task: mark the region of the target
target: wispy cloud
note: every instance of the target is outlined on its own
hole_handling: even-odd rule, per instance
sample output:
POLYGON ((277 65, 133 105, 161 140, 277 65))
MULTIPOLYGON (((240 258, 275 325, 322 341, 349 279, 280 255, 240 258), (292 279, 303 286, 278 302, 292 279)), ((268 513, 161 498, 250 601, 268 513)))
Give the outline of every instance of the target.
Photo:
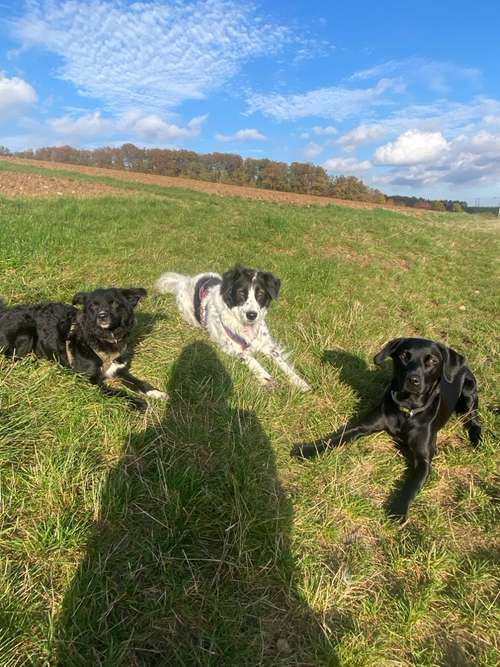
POLYGON ((407 82, 412 81, 418 81, 435 92, 442 94, 447 93, 456 81, 467 82, 471 84, 477 84, 481 78, 481 72, 478 68, 465 67, 449 62, 443 62, 421 57, 412 57, 399 60, 390 60, 372 67, 356 72, 347 79, 355 82, 383 77, 400 76, 407 82))
POLYGON ((306 159, 311 160, 313 159, 323 152, 324 147, 315 142, 309 142, 305 147, 303 152, 306 159))
POLYGON ((320 126, 313 126, 312 131, 315 135, 320 136, 334 136, 338 134, 338 131, 336 127, 332 126, 328 126, 324 127, 320 126))
POLYGON ((122 117, 117 123, 117 129, 130 133, 148 142, 175 142, 181 140, 192 139, 199 136, 203 123, 207 120, 208 115, 198 116, 189 121, 185 127, 181 127, 175 124, 166 121, 156 114, 149 114, 145 115, 135 112, 129 112, 122 117))
POLYGON ((328 160, 323 163, 323 167, 330 173, 348 175, 356 175, 369 170, 372 166, 371 162, 368 160, 359 161, 354 158, 348 158, 336 157, 328 160))
POLYGON ((382 124, 363 124, 354 128, 340 137, 337 141, 345 150, 352 150, 360 145, 376 141, 380 139, 388 133, 388 128, 382 124))
POLYGON ((183 127, 167 121, 157 114, 143 114, 134 110, 117 117, 103 117, 100 111, 79 116, 67 115, 53 119, 49 123, 52 130, 59 136, 63 135, 73 142, 87 138, 96 138, 104 136, 112 137, 117 135, 133 137, 135 141, 140 140, 147 142, 170 143, 192 139, 199 136, 203 124, 207 118, 206 115, 193 118, 183 127))
POLYGON ((284 95, 276 93, 268 94, 251 94, 247 99, 249 113, 260 111, 265 115, 279 120, 290 121, 305 117, 323 117, 341 121, 358 114, 370 107, 390 104, 386 94, 402 89, 399 81, 391 79, 381 79, 375 86, 368 88, 359 88, 353 89, 341 86, 317 89, 301 94, 284 95))
POLYGON ((7 112, 25 105, 34 104, 37 100, 37 96, 33 87, 28 83, 22 79, 15 77, 9 78, 0 72, 0 114, 7 112))
POLYGON ((63 64, 57 73, 59 77, 73 83, 83 94, 101 100, 107 109, 124 111, 138 108, 153 112, 172 108, 185 100, 202 98, 232 77, 246 60, 276 52, 287 38, 287 28, 264 22, 256 16, 252 5, 228 0, 197 0, 187 3, 136 2, 129 4, 121 0, 30 0, 28 13, 15 23, 15 32, 24 45, 41 47, 60 56, 63 64))
POLYGON ((77 118, 67 115, 52 119, 49 123, 55 132, 62 135, 66 135, 70 137, 93 137, 104 133, 113 129, 113 122, 102 117, 100 112, 93 112, 95 113, 85 114, 77 118))
POLYGON ((237 142, 260 141, 266 140, 268 138, 256 129, 251 128, 239 130, 233 134, 229 135, 221 134, 219 133, 215 135, 216 141, 227 142, 233 141, 237 142))

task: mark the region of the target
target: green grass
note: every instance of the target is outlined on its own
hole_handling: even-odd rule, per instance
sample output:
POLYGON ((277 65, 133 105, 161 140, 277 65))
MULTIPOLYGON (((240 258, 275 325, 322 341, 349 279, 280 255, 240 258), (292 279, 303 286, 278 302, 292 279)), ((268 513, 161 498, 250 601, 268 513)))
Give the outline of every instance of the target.
MULTIPOLYGON (((101 182, 137 190, 138 198, 0 200, 0 294, 8 302, 71 298, 75 292, 99 286, 151 286, 161 271, 221 270, 238 261, 276 272, 283 280, 282 295, 269 314, 270 330, 290 351, 298 369, 315 388, 308 396, 293 392, 278 372, 279 386, 270 394, 259 387, 247 369, 221 354, 201 333, 183 325, 170 297, 149 298, 140 304, 134 372, 170 392, 170 402, 139 415, 58 366, 29 358, 17 363, 0 359, 0 665, 85 666, 214 665, 381 666, 496 665, 498 562, 496 486, 498 418, 494 412, 498 382, 498 227, 461 215, 414 217, 387 211, 292 206, 242 200, 92 177, 101 182), (305 465, 289 460, 292 444, 327 433, 378 399, 390 372, 373 368, 371 357, 388 338, 406 334, 437 338, 465 352, 478 378, 486 440, 473 452, 456 418, 440 434, 434 470, 403 528, 390 522, 383 507, 405 465, 386 435, 371 436, 305 465)), ((0 161, 0 170, 21 168, 0 161)))

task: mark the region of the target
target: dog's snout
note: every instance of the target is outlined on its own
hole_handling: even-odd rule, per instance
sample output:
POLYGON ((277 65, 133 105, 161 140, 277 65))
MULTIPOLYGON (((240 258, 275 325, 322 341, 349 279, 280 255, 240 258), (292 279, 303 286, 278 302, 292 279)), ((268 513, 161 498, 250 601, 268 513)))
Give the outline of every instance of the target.
POLYGON ((407 377, 408 384, 409 384, 413 386, 419 386, 421 381, 420 382, 420 377, 416 374, 412 374, 407 377))
POLYGON ((248 311, 246 314, 247 319, 251 321, 254 321, 257 317, 257 312, 255 311, 248 311))
POLYGON ((98 321, 102 322, 103 321, 107 321, 109 318, 109 313, 106 311, 102 310, 97 313, 97 317, 98 321))

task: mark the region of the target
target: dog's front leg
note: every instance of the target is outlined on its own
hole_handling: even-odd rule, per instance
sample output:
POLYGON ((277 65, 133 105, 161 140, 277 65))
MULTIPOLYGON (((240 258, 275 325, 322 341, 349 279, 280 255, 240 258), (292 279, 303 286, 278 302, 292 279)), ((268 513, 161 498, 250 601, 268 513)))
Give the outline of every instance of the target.
POLYGON ((275 345, 268 351, 265 347, 261 350, 270 356, 276 364, 286 375, 294 386, 298 388, 301 391, 305 392, 310 390, 310 386, 298 375, 291 363, 287 360, 287 356, 282 349, 275 345))
POLYGON ((409 436, 408 445, 410 455, 409 466, 405 475, 404 481, 399 491, 395 495, 389 506, 389 514, 401 521, 405 521, 411 504, 427 479, 431 470, 431 464, 436 448, 436 444, 437 434, 431 434, 429 435, 416 434, 409 436))
POLYGON ((108 397, 124 399, 128 404, 134 408, 146 412, 148 405, 146 401, 134 396, 131 396, 125 392, 118 389, 115 389, 108 386, 100 379, 96 378, 90 378, 91 383, 98 386, 101 392, 108 397))
POLYGON ((158 390, 148 383, 135 377, 127 369, 121 369, 117 371, 116 375, 126 387, 142 393, 148 397, 163 400, 167 400, 168 396, 165 392, 158 390))
POLYGON ((386 422, 383 411, 380 406, 364 419, 363 423, 355 426, 349 423, 333 433, 326 437, 313 442, 295 446, 291 451, 291 455, 296 458, 308 459, 340 445, 349 443, 363 436, 382 431, 386 429, 386 422))
POLYGON ((241 354, 240 353, 239 357, 257 377, 261 385, 268 387, 271 387, 273 384, 273 379, 269 373, 265 369, 251 354, 245 352, 241 354))

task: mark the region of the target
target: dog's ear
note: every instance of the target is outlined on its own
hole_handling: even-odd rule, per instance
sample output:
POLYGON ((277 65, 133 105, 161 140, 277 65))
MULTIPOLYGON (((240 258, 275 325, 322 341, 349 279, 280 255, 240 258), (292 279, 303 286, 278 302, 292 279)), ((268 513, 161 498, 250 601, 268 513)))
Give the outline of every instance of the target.
POLYGON ((223 283, 230 283, 237 279, 243 272, 243 268, 240 264, 236 264, 234 267, 223 273, 222 277, 223 283))
POLYGON ((404 338, 397 338, 390 341, 375 355, 373 360, 375 365, 380 365, 384 362, 386 358, 393 355, 397 350, 403 341, 407 339, 404 338))
POLYGON ((441 344, 437 344, 442 354, 443 362, 443 375, 446 381, 450 383, 454 380, 458 372, 465 364, 465 357, 454 350, 441 344))
POLYGON ((75 305, 84 305, 88 295, 88 292, 79 292, 73 296, 72 300, 72 304, 75 305))
POLYGON ((222 274, 221 294, 226 295, 230 292, 231 287, 235 280, 241 275, 243 271, 243 267, 237 264, 231 269, 222 274))
POLYGON ((278 296, 281 284, 281 280, 273 274, 269 272, 262 273, 262 278, 264 283, 264 287, 271 299, 276 299, 278 296))
POLYGON ((147 290, 143 288, 128 288, 120 290, 124 297, 125 297, 132 307, 135 307, 141 298, 145 297, 147 294, 147 290))

